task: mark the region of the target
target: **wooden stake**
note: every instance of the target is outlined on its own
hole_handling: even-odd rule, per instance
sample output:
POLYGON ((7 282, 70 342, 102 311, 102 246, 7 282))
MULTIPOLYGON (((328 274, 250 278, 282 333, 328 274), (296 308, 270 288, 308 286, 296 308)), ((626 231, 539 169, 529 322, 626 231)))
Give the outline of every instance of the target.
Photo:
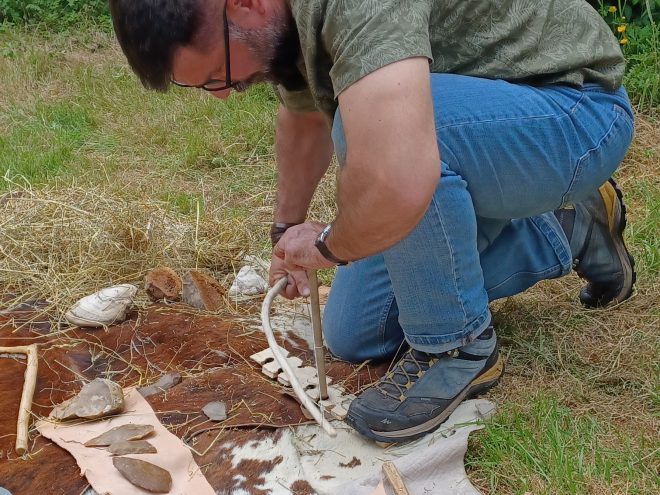
POLYGON ((400 473, 392 461, 387 461, 383 464, 382 468, 385 478, 389 483, 393 489, 396 495, 410 495, 410 493, 407 489, 400 473))
POLYGON ((28 432, 31 413, 33 396, 35 391, 36 385, 38 366, 38 348, 36 344, 27 346, 5 347, 0 347, 0 353, 19 354, 25 354, 27 357, 27 364, 24 376, 24 383, 19 408, 19 412, 17 426, 16 451, 19 455, 25 454, 28 449, 28 432))

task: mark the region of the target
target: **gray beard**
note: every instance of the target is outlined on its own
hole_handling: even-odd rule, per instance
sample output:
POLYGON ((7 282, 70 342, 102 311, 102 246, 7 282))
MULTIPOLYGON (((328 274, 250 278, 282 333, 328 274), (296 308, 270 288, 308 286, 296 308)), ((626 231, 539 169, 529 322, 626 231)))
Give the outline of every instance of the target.
POLYGON ((264 82, 280 85, 291 91, 299 90, 306 87, 306 83, 297 65, 300 54, 300 44, 296 27, 293 18, 287 10, 279 13, 270 25, 262 29, 246 29, 230 24, 229 35, 247 45, 249 51, 259 62, 263 69, 244 80, 236 82, 234 86, 237 91, 243 91, 253 84, 264 82))
POLYGON ((229 27, 230 37, 245 44, 248 48, 249 52, 258 60, 264 69, 254 74, 245 80, 235 82, 234 89, 239 92, 245 91, 252 85, 264 82, 278 83, 273 76, 271 69, 273 63, 276 57, 276 51, 284 34, 286 24, 284 20, 278 19, 267 27, 258 30, 254 29, 245 29, 230 22, 229 27))

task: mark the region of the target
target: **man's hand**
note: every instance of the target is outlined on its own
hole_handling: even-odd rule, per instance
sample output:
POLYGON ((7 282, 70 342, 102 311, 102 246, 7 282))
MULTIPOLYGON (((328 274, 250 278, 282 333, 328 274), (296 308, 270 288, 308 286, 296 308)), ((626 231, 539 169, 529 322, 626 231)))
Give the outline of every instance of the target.
POLYGON ((323 257, 315 245, 316 240, 326 225, 318 222, 307 222, 288 229, 273 249, 269 280, 271 287, 281 279, 287 276, 288 282, 282 295, 290 300, 300 296, 307 297, 310 293, 309 283, 307 278, 306 269, 330 268, 336 266, 331 262, 323 257))

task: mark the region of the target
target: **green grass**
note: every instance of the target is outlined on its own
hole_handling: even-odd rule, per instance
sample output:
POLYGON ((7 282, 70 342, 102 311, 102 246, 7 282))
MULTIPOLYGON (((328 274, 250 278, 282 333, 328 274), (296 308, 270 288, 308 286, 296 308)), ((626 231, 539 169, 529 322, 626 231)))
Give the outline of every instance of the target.
POLYGON ((631 25, 626 33, 630 43, 624 50, 627 61, 627 71, 624 81, 627 89, 639 108, 648 110, 660 107, 660 24, 656 23, 642 26, 631 25))
POLYGON ((52 104, 36 104, 32 114, 19 112, 8 115, 9 132, 5 135, 0 136, 0 169, 10 176, 18 175, 33 183, 47 181, 55 176, 59 175, 72 166, 87 168, 91 165, 88 158, 77 153, 93 135, 95 128, 93 115, 89 108, 70 102, 63 102, 52 104))
POLYGON ((79 29, 82 23, 89 25, 92 24, 108 26, 110 22, 108 5, 107 0, 0 0, 0 24, 5 23, 13 25, 37 25, 46 26, 51 29, 63 31, 70 29, 79 29))
MULTIPOLYGON (((631 238, 631 243, 638 247, 638 260, 639 267, 643 272, 649 276, 657 277, 660 273, 660 205, 658 202, 658 192, 657 185, 650 181, 640 180, 634 187, 633 193, 648 207, 641 213, 645 216, 642 221, 635 223, 631 225, 629 234, 631 238)), ((660 161, 660 156, 654 157, 657 163, 660 161)))
MULTIPOLYGON (((0 29, 0 195, 18 182, 36 188, 58 186, 56 192, 86 186, 138 202, 165 204, 183 226, 195 232, 198 216, 230 221, 238 239, 246 239, 246 252, 268 254, 268 229, 274 198, 275 176, 273 137, 276 100, 269 87, 258 87, 221 104, 203 92, 179 89, 165 94, 145 92, 127 67, 111 36, 103 31, 82 31, 79 35, 36 34, 24 29, 0 29)), ((521 295, 496 303, 493 308, 507 368, 504 383, 488 396, 499 404, 500 413, 483 431, 472 435, 468 458, 469 476, 487 493, 582 494, 659 492, 657 419, 660 411, 657 328, 660 324, 660 176, 660 125, 649 117, 638 120, 637 139, 618 177, 630 207, 628 241, 637 259, 640 282, 635 297, 612 311, 583 311, 575 301, 581 283, 574 277, 547 282, 521 295)), ((313 205, 313 218, 331 220, 333 207, 333 176, 328 174, 313 205)), ((140 210, 134 223, 143 229, 149 212, 140 210)), ((329 284, 332 271, 324 271, 321 278, 329 284)), ((641 95, 633 84, 633 97, 641 95)), ((212 238, 213 232, 199 232, 212 238)))
MULTIPOLYGON (((75 61, 68 54, 70 41, 63 37, 36 39, 26 33, 10 32, 0 36, 0 53, 10 53, 0 59, 0 69, 5 87, 0 102, 0 171, 21 176, 34 186, 54 179, 98 167, 110 171, 147 163, 159 169, 218 170, 238 180, 229 181, 229 186, 237 192, 245 192, 253 186, 250 181, 241 180, 238 173, 246 164, 256 164, 272 154, 275 98, 269 87, 258 87, 245 94, 232 97, 226 105, 220 105, 207 95, 199 92, 180 90, 159 94, 145 91, 127 67, 119 62, 118 53, 108 51, 107 47, 113 43, 109 36, 99 34, 97 40, 80 42, 75 48, 75 61), (19 51, 16 47, 27 44, 27 50, 19 51)), ((0 179, 0 190, 9 185, 0 179)))
POLYGON ((483 480, 492 493, 523 493, 530 492, 535 494, 574 493, 608 493, 614 485, 634 487, 626 493, 641 494, 657 493, 660 488, 652 463, 658 460, 650 439, 641 431, 636 439, 618 435, 611 425, 605 424, 591 416, 577 416, 571 408, 559 403, 556 398, 539 394, 530 398, 524 406, 513 406, 497 416, 482 433, 476 433, 476 439, 471 441, 473 448, 469 452, 466 463, 475 476, 483 475, 483 480), (640 483, 640 479, 646 479, 649 483, 640 483), (505 471, 513 476, 504 476, 505 471))

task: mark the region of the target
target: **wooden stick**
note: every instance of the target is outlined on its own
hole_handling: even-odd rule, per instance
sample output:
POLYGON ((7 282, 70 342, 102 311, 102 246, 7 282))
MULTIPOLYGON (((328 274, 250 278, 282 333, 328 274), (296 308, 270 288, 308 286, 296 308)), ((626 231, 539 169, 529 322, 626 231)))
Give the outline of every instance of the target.
POLYGON ((0 353, 21 354, 26 354, 27 358, 27 364, 24 376, 24 381, 19 408, 19 412, 17 426, 16 451, 19 455, 25 454, 28 449, 28 431, 31 414, 32 402, 36 386, 38 366, 38 348, 36 344, 27 346, 5 347, 0 347, 0 353))
POLYGON ((410 495, 410 493, 407 489, 400 473, 392 461, 387 461, 383 463, 382 469, 386 479, 389 483, 393 489, 396 495, 410 495))
POLYGON ((308 279, 310 283, 310 298, 312 322, 314 342, 314 353, 317 370, 317 374, 319 383, 320 400, 328 400, 328 394, 325 364, 325 356, 323 344, 323 337, 320 307, 317 271, 313 269, 307 271, 308 279))

